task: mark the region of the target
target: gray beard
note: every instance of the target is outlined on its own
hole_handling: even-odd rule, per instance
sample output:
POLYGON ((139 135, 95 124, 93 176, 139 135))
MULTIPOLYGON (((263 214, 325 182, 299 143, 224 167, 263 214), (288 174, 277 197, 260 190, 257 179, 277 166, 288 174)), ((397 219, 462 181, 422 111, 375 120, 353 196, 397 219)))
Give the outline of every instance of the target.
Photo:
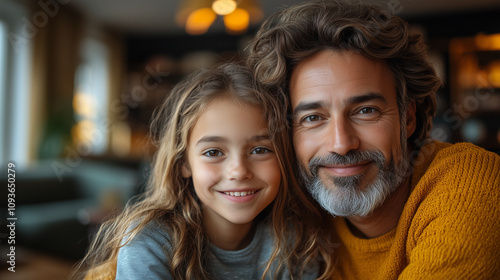
POLYGON ((323 157, 315 157, 310 160, 308 167, 309 173, 304 165, 299 164, 300 175, 310 193, 324 209, 333 215, 345 217, 354 216, 367 216, 383 203, 388 196, 395 191, 410 174, 410 167, 409 156, 406 149, 406 143, 403 143, 401 150, 401 161, 396 165, 393 158, 387 165, 383 154, 379 151, 360 151, 354 150, 350 151, 344 156, 333 153, 323 157), (328 165, 345 165, 359 163, 357 162, 370 161, 376 164, 379 170, 377 176, 374 181, 365 186, 361 185, 364 178, 364 174, 344 177, 336 177, 330 176, 326 178, 324 183, 319 177, 318 171, 321 166, 328 165))

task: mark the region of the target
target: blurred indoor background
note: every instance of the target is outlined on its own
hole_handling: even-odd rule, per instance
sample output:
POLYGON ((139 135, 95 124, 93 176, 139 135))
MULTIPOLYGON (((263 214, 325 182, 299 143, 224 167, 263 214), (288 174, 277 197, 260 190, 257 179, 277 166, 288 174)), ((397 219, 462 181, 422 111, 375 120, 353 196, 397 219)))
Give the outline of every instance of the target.
MULTIPOLYGON (((215 1, 205 0, 0 0, 0 158, 3 182, 7 181, 8 163, 14 163, 16 191, 15 214, 9 217, 7 187, 0 188, 0 279, 66 279, 74 263, 83 256, 90 238, 104 217, 120 210, 130 197, 142 191, 147 177, 149 162, 155 148, 148 139, 148 125, 153 111, 179 79, 194 70, 221 62, 243 59, 246 54, 246 47, 262 20, 275 11, 302 1, 264 0, 215 1), (6 225, 11 217, 17 218, 15 233, 16 274, 8 271, 9 238, 12 234, 6 225)), ((469 141, 500 154, 500 0, 458 0, 454 1, 416 0, 363 0, 381 5, 389 11, 406 19, 425 35, 430 57, 444 83, 438 94, 438 110, 432 133, 433 138, 448 142, 469 141)))

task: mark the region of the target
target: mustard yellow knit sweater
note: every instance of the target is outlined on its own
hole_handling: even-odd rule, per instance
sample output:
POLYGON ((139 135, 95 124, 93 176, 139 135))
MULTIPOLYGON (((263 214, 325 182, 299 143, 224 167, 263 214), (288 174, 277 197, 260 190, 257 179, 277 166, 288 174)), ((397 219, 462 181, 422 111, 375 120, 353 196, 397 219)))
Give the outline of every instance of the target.
POLYGON ((500 157, 471 144, 463 143, 453 145, 434 141, 424 146, 415 160, 414 169, 411 180, 412 191, 402 213, 397 228, 380 237, 369 239, 360 239, 351 234, 343 218, 335 218, 336 238, 340 245, 335 251, 338 255, 335 279, 378 279, 382 280, 395 279, 500 279, 500 157))

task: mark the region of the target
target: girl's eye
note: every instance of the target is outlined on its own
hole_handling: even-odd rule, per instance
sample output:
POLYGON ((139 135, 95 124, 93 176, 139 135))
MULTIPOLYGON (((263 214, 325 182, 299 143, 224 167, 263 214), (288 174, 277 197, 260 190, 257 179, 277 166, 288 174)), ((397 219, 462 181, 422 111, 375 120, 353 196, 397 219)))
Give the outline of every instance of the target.
POLYGON ((254 154, 264 154, 270 152, 272 152, 268 149, 263 147, 258 147, 254 149, 254 151, 253 149, 251 153, 254 154))
POLYGON ((220 151, 218 150, 209 150, 207 151, 202 155, 204 155, 210 157, 216 157, 225 155, 220 151))
POLYGON ((321 117, 317 115, 309 115, 302 119, 302 121, 309 122, 313 122, 320 121, 321 119, 321 117))

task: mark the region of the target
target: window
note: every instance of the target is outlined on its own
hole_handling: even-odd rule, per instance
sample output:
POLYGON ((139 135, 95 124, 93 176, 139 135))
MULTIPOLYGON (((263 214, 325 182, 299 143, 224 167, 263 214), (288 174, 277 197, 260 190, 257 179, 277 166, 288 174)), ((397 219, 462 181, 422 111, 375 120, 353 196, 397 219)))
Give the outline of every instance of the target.
POLYGON ((4 163, 10 161, 14 161, 18 167, 24 167, 28 162, 29 134, 30 100, 29 96, 30 82, 30 73, 29 69, 31 42, 26 30, 25 22, 21 19, 29 18, 27 10, 22 4, 17 1, 8 0, 0 2, 0 109, 1 113, 0 118, 0 143, 1 147, 0 156, 0 162, 4 163))
POLYGON ((108 128, 109 124, 107 108, 108 108, 108 49, 103 43, 95 39, 89 38, 84 40, 81 49, 81 62, 76 72, 75 83, 75 91, 73 105, 76 122, 72 132, 73 142, 77 145, 77 149, 79 153, 84 155, 89 154, 97 155, 105 153, 107 148, 109 135, 108 128))
POLYGON ((0 113, 0 158, 4 163, 5 151, 4 152, 5 142, 4 144, 6 136, 5 133, 5 128, 6 124, 5 121, 5 117, 6 91, 5 84, 6 86, 6 71, 7 55, 6 51, 7 47, 7 27, 4 22, 0 21, 0 106, 1 104, 0 113))

